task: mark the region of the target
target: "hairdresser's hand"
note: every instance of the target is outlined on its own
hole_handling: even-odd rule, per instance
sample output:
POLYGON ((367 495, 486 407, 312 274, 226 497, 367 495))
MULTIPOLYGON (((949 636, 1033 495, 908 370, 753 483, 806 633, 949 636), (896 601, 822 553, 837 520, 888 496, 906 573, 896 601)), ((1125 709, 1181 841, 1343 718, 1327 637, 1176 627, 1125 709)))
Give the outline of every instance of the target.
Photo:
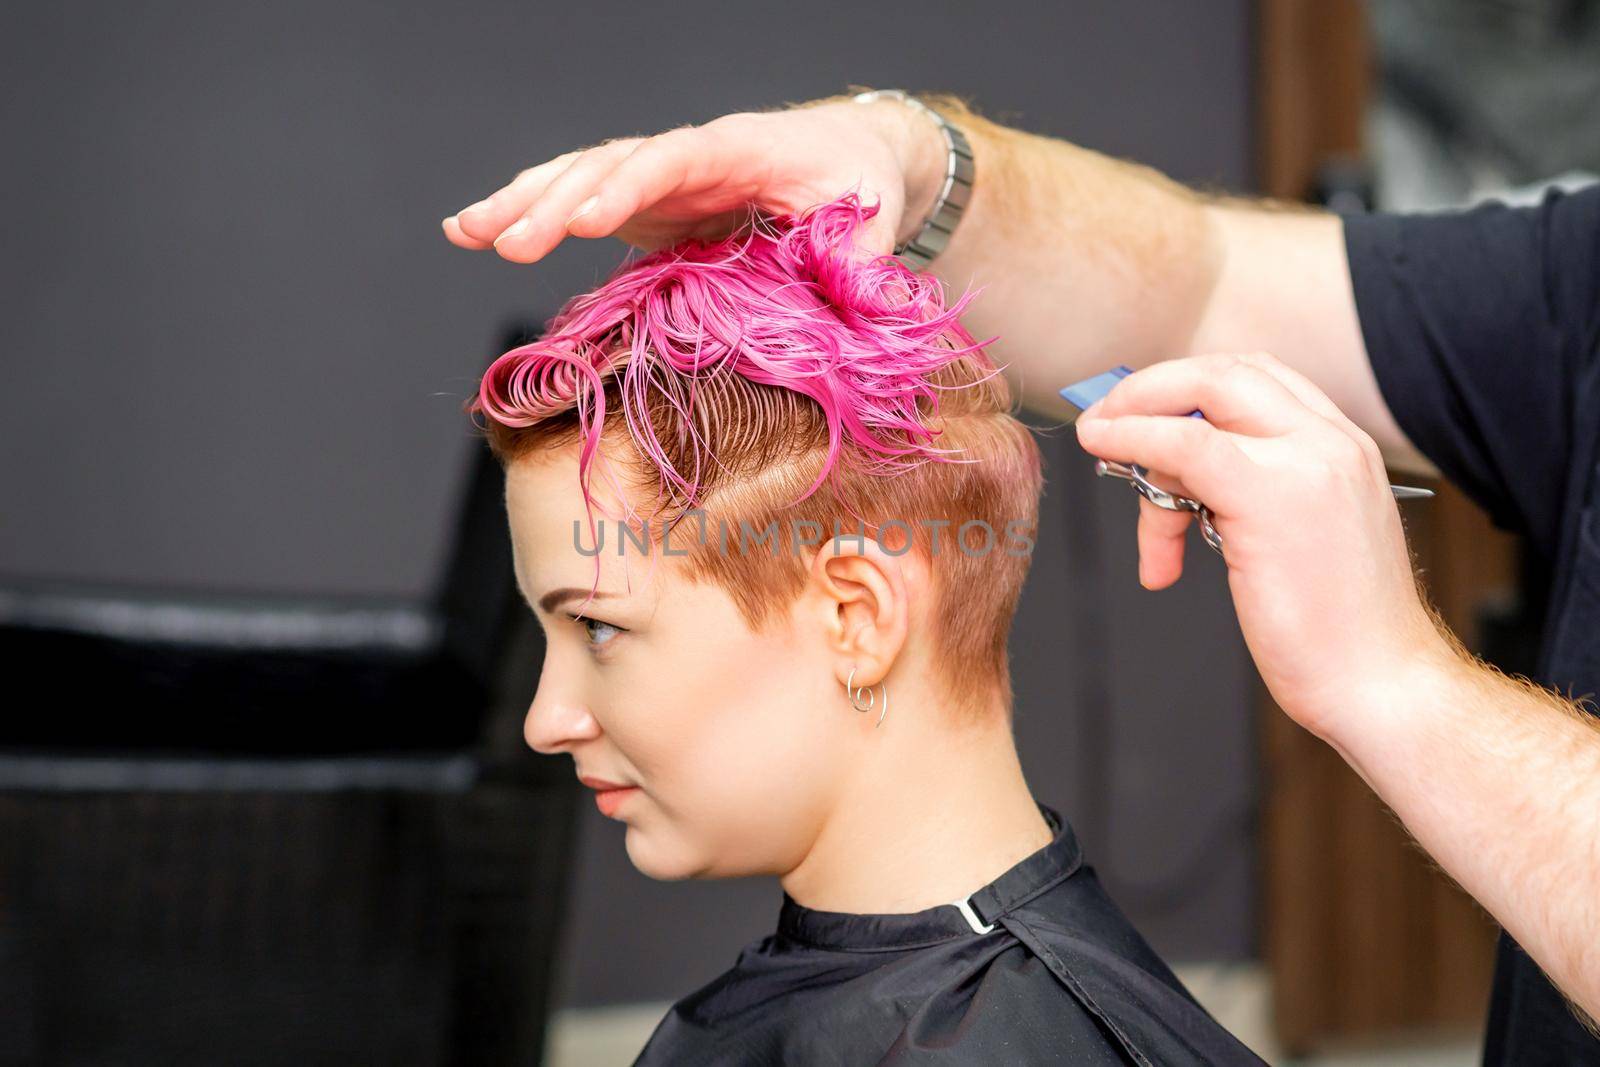
POLYGON ((528 264, 545 256, 568 235, 595 238, 612 236, 649 251, 689 237, 712 238, 727 234, 748 216, 750 204, 769 214, 792 214, 834 199, 858 185, 864 203, 882 202, 862 241, 864 253, 885 254, 919 224, 936 196, 946 149, 934 123, 892 98, 862 105, 842 96, 785 111, 729 114, 699 126, 682 127, 652 136, 615 139, 565 154, 520 172, 510 183, 442 222, 447 239, 462 247, 479 250, 494 247, 505 259, 528 264))
MULTIPOLYGON (((1266 354, 1173 359, 1128 376, 1077 421, 1080 444, 1095 456, 1159 471, 1165 484, 1210 506, 1223 542, 1230 587, 1247 646, 1274 697, 1290 716, 1325 739, 1362 724, 1346 720, 1382 703, 1362 696, 1403 682, 1425 657, 1447 654, 1447 647, 1419 597, 1401 522, 1378 449, 1370 437, 1348 419, 1308 380, 1266 354), (1199 408, 1206 419, 1184 417, 1199 408)), ((1141 583, 1154 590, 1171 585, 1181 574, 1189 514, 1165 511, 1141 499, 1138 532, 1141 583)))

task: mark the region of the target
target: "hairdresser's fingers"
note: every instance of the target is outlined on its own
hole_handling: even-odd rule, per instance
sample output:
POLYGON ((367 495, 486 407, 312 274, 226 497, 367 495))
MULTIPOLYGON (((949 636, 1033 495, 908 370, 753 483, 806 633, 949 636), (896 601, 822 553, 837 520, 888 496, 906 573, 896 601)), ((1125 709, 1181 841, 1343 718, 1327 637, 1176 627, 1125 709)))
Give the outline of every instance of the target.
POLYGON ((1161 362, 1143 369, 1120 381, 1094 410, 1098 416, 1112 418, 1124 415, 1183 415, 1199 409, 1209 423, 1221 429, 1253 436, 1279 436, 1303 427, 1316 416, 1275 376, 1235 355, 1209 355, 1161 362))
POLYGON ((1178 580, 1183 570, 1186 533, 1192 518, 1192 513, 1185 511, 1173 511, 1162 508, 1140 497, 1137 538, 1139 553, 1139 580, 1146 589, 1157 590, 1166 588, 1178 580))
POLYGON ((491 247, 494 240, 524 212, 530 203, 555 179, 587 152, 593 150, 586 148, 565 153, 541 164, 521 171, 506 185, 445 220, 444 227, 448 238, 454 229, 465 239, 455 242, 465 247, 484 249, 491 247))
POLYGON ((1269 353, 1261 352, 1243 352, 1219 358, 1237 361, 1271 376, 1308 408, 1325 418, 1342 419, 1343 415, 1322 390, 1309 380, 1269 353))
POLYGON ((742 126, 743 136, 733 132, 743 115, 729 115, 697 127, 682 127, 648 139, 614 169, 593 193, 595 200, 581 215, 570 220, 569 233, 584 237, 605 237, 648 214, 656 215, 652 225, 635 225, 640 232, 624 237, 634 244, 634 235, 644 238, 647 247, 705 227, 695 225, 710 217, 724 216, 750 202, 760 203, 773 165, 761 157, 749 132, 754 124, 742 126), (672 205, 661 203, 671 197, 672 205))
POLYGON ((442 220, 441 225, 447 240, 460 247, 472 250, 482 250, 492 247, 491 243, 468 236, 461 228, 458 215, 451 215, 442 220))
POLYGON ((517 220, 550 184, 588 155, 624 153, 641 138, 617 138, 580 149, 575 149, 520 172, 506 184, 473 205, 467 206, 453 216, 460 231, 474 243, 474 248, 487 248, 517 220))
POLYGON ((1249 461, 1234 443, 1229 434, 1206 421, 1179 416, 1128 414, 1107 418, 1092 411, 1080 416, 1075 425, 1081 447, 1100 458, 1124 464, 1134 464, 1175 478, 1187 489, 1184 494, 1204 501, 1224 513, 1237 494, 1242 475, 1248 474, 1249 461))
POLYGON ((1242 353, 1238 358, 1271 375, 1308 407, 1357 442, 1376 469, 1384 467, 1382 454, 1374 439, 1344 414, 1324 392, 1308 378, 1268 353, 1242 353))
POLYGON ((495 248, 503 257, 516 262, 530 263, 544 257, 568 235, 568 223, 573 214, 622 163, 650 142, 639 139, 627 139, 610 143, 586 152, 552 180, 536 196, 523 212, 495 241, 495 248))
POLYGON ((567 231, 578 237, 614 236, 648 250, 687 237, 711 238, 727 234, 748 216, 751 208, 773 215, 796 215, 853 189, 879 209, 853 241, 858 250, 874 256, 892 250, 904 210, 905 179, 889 142, 863 111, 817 107, 773 113, 736 113, 650 139, 619 165, 595 191, 595 203, 580 217, 572 220, 567 231))

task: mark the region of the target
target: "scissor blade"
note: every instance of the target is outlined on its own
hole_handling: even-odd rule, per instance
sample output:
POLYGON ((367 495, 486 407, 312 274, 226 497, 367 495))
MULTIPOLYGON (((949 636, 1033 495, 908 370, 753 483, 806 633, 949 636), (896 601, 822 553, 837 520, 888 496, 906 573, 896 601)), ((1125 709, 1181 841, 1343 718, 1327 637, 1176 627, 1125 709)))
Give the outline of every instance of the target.
POLYGON ((1389 486, 1396 500, 1424 499, 1433 497, 1436 493, 1432 490, 1424 488, 1394 485, 1389 486))

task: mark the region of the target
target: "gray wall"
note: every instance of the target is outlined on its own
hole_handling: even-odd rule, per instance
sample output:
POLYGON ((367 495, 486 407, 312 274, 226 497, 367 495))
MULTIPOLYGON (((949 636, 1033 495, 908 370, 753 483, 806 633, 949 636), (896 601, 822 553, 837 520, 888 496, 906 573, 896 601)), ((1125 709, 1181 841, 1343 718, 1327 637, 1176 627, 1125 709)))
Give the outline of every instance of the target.
MULTIPOLYGON (((1000 120, 1150 163, 1183 179, 1236 190, 1249 188, 1249 6, 1244 0, 890 5, 589 4, 581 10, 506 3, 330 5, 290 0, 269 6, 8 4, 0 15, 0 128, 4 135, 0 334, 7 387, 0 395, 0 573, 207 590, 410 596, 427 588, 440 563, 449 509, 470 439, 459 408, 507 316, 543 317, 618 261, 616 242, 573 242, 533 268, 449 247, 437 221, 532 164, 579 145, 868 84, 963 91, 1000 120)), ((1196 545, 1192 572, 1174 593, 1145 594, 1135 582, 1131 493, 1093 478, 1069 433, 1052 438, 1042 541, 1014 638, 1019 746, 1035 792, 1075 821, 1102 876, 1158 947, 1177 957, 1240 956, 1253 949, 1251 680, 1215 558, 1196 545)), ((585 808, 563 973, 568 1003, 675 997, 714 975, 771 925, 779 900, 775 882, 655 884, 628 866, 618 825, 585 808)))

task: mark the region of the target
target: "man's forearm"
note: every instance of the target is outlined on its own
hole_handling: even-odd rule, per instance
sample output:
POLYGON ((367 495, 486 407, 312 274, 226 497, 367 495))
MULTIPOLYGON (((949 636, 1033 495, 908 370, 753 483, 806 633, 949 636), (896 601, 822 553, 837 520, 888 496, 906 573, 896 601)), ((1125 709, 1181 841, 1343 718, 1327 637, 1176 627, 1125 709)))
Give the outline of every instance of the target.
POLYGON ((1221 267, 1222 249, 1199 196, 1150 169, 1114 160, 1061 141, 1005 127, 972 113, 958 98, 934 94, 924 99, 961 127, 973 146, 977 172, 970 203, 949 244, 930 269, 955 296, 972 284, 986 287, 963 321, 980 340, 999 335, 994 358, 1005 363, 1026 407, 1059 416, 1071 410, 1056 392, 1063 385, 1121 362, 1138 366, 1181 353, 1196 330, 1221 267))
POLYGON ((1521 944, 1565 993, 1593 1019, 1600 1016, 1600 722, 1555 694, 1506 677, 1470 659, 1456 647, 1418 664, 1409 682, 1368 693, 1352 688, 1352 713, 1327 738, 1397 814, 1422 847, 1521 944))
MULTIPOLYGON (((1208 352, 1269 351, 1311 379, 1376 440, 1393 466, 1432 470, 1400 432, 1377 389, 1361 335, 1338 217, 1279 204, 1202 196, 1145 166, 1122 162, 1072 144, 1002 126, 972 112, 957 96, 931 95, 924 99, 961 127, 972 143, 977 170, 971 201, 947 248, 930 268, 954 294, 975 283, 986 290, 966 317, 966 326, 983 339, 999 335, 994 351, 1027 407, 1058 417, 1071 412, 1056 392, 1061 386, 1121 363, 1140 368, 1158 360, 1208 352)), ((914 180, 908 215, 914 227, 943 172, 945 153, 933 126, 914 116, 915 147, 906 149, 914 180)))

